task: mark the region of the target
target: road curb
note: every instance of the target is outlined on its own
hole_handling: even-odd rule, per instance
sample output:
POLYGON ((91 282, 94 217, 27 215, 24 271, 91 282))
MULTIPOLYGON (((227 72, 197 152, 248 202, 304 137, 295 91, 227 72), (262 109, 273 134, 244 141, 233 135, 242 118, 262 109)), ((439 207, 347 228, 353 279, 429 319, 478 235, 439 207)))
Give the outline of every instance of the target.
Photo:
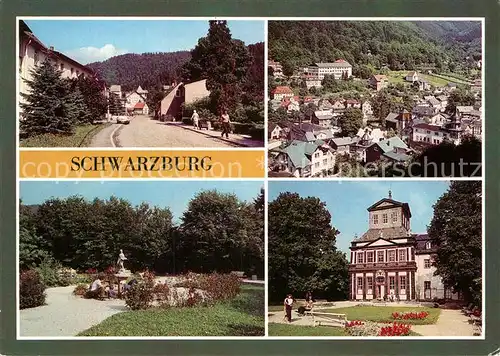
POLYGON ((210 135, 205 133, 201 130, 199 130, 183 126, 184 125, 177 125, 177 126, 190 131, 202 134, 205 136, 213 138, 226 142, 230 143, 234 145, 237 145, 241 147, 253 147, 248 145, 233 141, 223 138, 224 137, 210 135))

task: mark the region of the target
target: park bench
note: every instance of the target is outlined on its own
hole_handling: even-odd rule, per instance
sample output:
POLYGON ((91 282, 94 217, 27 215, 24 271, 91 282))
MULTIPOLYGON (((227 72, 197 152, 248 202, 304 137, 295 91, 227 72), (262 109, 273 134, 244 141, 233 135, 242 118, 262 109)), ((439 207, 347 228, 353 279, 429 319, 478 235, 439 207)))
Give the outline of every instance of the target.
POLYGON ((205 129, 210 130, 211 128, 211 124, 210 120, 202 119, 200 120, 199 121, 199 128, 201 129, 205 129))
POLYGON ((347 321, 346 314, 335 313, 323 312, 319 312, 312 310, 304 312, 306 316, 311 316, 312 318, 313 326, 319 326, 323 325, 328 326, 338 326, 345 327, 347 321))

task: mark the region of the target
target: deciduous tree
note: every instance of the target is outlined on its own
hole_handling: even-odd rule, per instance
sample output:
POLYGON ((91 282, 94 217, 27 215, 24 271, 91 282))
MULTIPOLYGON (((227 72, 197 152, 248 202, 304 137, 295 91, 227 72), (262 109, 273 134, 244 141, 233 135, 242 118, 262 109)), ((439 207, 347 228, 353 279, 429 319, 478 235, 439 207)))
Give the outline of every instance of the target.
POLYGON ((482 295, 481 284, 475 282, 482 277, 482 191, 481 181, 452 181, 447 192, 442 195, 434 206, 434 215, 428 230, 429 236, 438 250, 434 260, 434 264, 436 268, 436 274, 442 277, 445 284, 462 293, 466 300, 474 302, 480 307, 482 295))
POLYGON ((268 205, 268 238, 269 298, 274 301, 281 300, 288 293, 299 295, 310 290, 318 297, 332 299, 342 299, 346 297, 348 287, 347 260, 344 254, 335 249, 335 239, 338 232, 331 224, 331 216, 324 203, 317 198, 311 197, 304 198, 295 193, 286 192, 281 194, 268 205))

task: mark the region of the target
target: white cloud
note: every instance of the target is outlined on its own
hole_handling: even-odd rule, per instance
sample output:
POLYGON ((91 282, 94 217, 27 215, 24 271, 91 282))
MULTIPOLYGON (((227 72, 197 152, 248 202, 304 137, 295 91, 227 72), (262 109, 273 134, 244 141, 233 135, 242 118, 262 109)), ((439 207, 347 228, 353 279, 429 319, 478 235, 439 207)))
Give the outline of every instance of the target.
POLYGON ((77 49, 66 51, 64 53, 71 58, 83 64, 86 64, 98 61, 103 61, 112 57, 123 54, 128 53, 128 51, 124 49, 119 49, 111 44, 107 44, 100 48, 92 47, 84 47, 77 49))

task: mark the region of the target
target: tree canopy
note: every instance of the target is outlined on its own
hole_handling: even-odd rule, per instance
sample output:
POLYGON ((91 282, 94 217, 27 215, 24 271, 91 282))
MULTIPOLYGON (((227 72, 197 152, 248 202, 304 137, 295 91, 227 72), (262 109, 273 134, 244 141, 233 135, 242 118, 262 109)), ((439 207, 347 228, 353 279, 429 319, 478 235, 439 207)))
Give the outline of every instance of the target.
POLYGON ((339 300, 347 297, 348 285, 348 264, 345 254, 337 250, 335 246, 335 239, 338 232, 331 224, 331 216, 326 207, 325 203, 314 197, 304 198, 295 193, 286 192, 281 194, 268 205, 268 255, 269 299, 273 301, 282 300, 288 292, 299 296, 310 290, 317 297, 339 300))
POLYGON ((434 215, 428 230, 428 234, 438 251, 434 260, 435 273, 443 278, 444 284, 463 294, 466 301, 475 302, 477 306, 481 305, 482 290, 480 280, 482 276, 482 191, 481 181, 452 181, 447 192, 442 195, 434 206, 434 215))
POLYGON ((115 264, 118 251, 122 249, 129 258, 127 267, 134 271, 147 268, 162 273, 176 273, 189 270, 202 272, 242 270, 263 276, 264 229, 262 198, 258 196, 255 203, 242 202, 233 195, 227 195, 213 191, 201 192, 190 202, 179 227, 174 224, 172 213, 168 207, 149 206, 146 202, 134 207, 126 200, 112 197, 107 200, 96 199, 89 201, 79 196, 49 199, 39 206, 20 205, 20 262, 21 268, 39 265, 46 258, 53 258, 64 266, 83 271, 91 267, 101 270, 115 264))

